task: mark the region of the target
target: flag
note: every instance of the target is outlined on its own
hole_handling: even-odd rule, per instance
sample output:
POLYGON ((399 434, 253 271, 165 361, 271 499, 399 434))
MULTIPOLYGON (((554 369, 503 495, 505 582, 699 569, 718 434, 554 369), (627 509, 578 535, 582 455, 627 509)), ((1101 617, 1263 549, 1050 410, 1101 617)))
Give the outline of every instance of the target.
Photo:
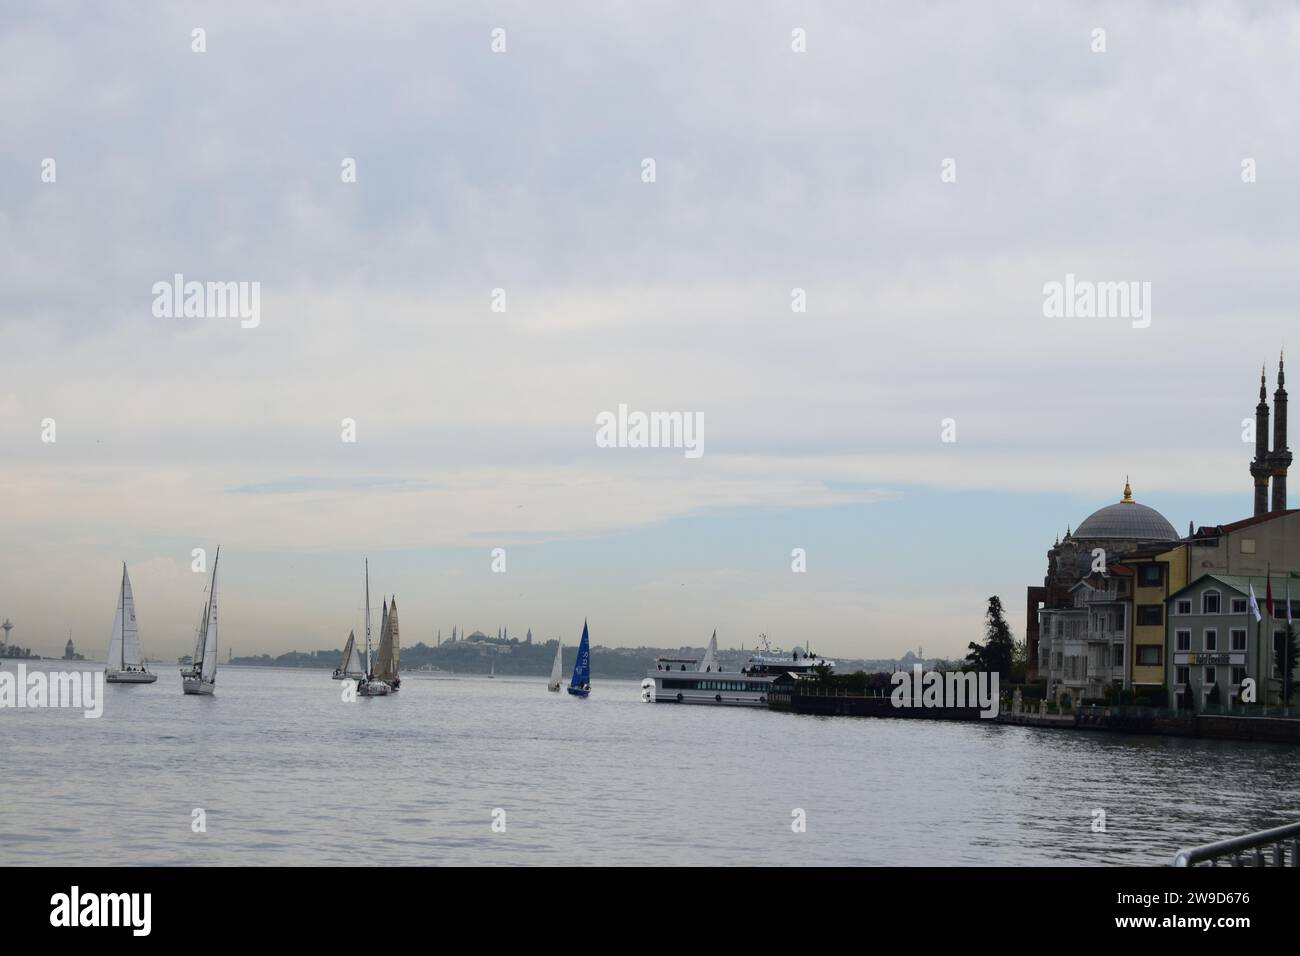
POLYGON ((1292 625, 1292 611, 1289 587, 1290 579, 1289 574, 1288 577, 1286 591, 1287 621, 1288 625, 1292 625))
POLYGON ((1271 588, 1271 574, 1266 577, 1266 606, 1269 617, 1271 618, 1275 617, 1274 603, 1271 588))
POLYGON ((1253 591, 1253 581, 1249 586, 1249 610, 1253 613, 1257 623, 1261 621, 1262 617, 1254 590, 1253 591))

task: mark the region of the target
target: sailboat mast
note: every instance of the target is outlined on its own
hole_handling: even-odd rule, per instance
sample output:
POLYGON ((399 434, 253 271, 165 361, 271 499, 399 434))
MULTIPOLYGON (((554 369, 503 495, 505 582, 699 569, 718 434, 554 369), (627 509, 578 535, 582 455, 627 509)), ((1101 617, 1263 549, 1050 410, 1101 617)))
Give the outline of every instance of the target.
MULTIPOLYGON (((204 640, 203 657, 200 663, 200 680, 210 680, 214 677, 206 672, 207 648, 210 632, 210 627, 212 619, 212 608, 216 595, 216 579, 219 560, 220 546, 218 546, 214 558, 214 564, 209 591, 208 606, 209 610, 204 629, 204 640)), ((215 670, 215 656, 218 650, 215 646, 213 652, 214 666, 215 670)))
MULTIPOLYGON (((120 659, 119 670, 125 670, 125 664, 126 624, 125 607, 126 565, 123 561, 123 579, 120 589, 119 600, 119 604, 122 616, 122 621, 123 631, 120 652, 120 659)), ((71 641, 71 634, 68 640, 71 641)))
POLYGON ((366 674, 368 680, 373 677, 371 653, 371 626, 369 596, 368 559, 365 564, 365 616, 366 638, 366 674))

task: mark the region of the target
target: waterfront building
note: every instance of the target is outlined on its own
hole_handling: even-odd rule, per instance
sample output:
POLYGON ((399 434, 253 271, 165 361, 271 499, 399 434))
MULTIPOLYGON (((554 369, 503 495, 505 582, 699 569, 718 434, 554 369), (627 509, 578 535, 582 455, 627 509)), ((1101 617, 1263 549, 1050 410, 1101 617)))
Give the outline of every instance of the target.
POLYGON ((1134 501, 1127 483, 1123 501, 1100 509, 1048 550, 1048 567, 1043 584, 1027 588, 1026 631, 1029 679, 1047 679, 1049 694, 1095 692, 1099 683, 1079 676, 1100 668, 1104 643, 1125 643, 1125 658, 1119 681, 1125 688, 1168 686, 1170 669, 1167 603, 1171 595, 1205 574, 1260 575, 1300 568, 1300 510, 1287 510, 1286 479, 1292 457, 1287 444, 1287 403, 1284 364, 1280 359, 1272 415, 1271 448, 1266 380, 1262 371, 1255 421, 1255 456, 1249 466, 1254 486, 1254 516, 1224 525, 1203 526, 1180 538, 1163 515, 1134 501), (1075 590, 1079 583, 1097 574, 1096 548, 1104 549, 1105 575, 1115 575, 1122 568, 1132 572, 1122 627, 1117 619, 1124 583, 1075 590))
POLYGON ((1289 577, 1293 614, 1300 614, 1300 575, 1276 574, 1269 577, 1213 573, 1204 575, 1170 595, 1167 602, 1169 648, 1167 676, 1171 705, 1185 707, 1187 695, 1191 694, 1198 710, 1210 702, 1212 688, 1218 686, 1218 702, 1225 706, 1238 701, 1243 680, 1248 676, 1257 680, 1257 703, 1275 703, 1280 699, 1281 676, 1273 661, 1273 647, 1286 631, 1286 599, 1289 577), (1257 622, 1248 602, 1252 585, 1263 620, 1257 622), (1268 616, 1266 606, 1267 582, 1271 582, 1275 616, 1268 616))
MULTIPOLYGON (((1107 686, 1128 686, 1133 627, 1132 600, 1134 573, 1121 563, 1127 554, 1165 549, 1180 538, 1172 525, 1158 511, 1135 500, 1127 480, 1121 501, 1098 509, 1048 551, 1048 568, 1043 585, 1028 588, 1028 601, 1034 614, 1027 623, 1027 650, 1032 678, 1046 679, 1048 696, 1101 697, 1107 686)), ((1163 679, 1157 666, 1156 682, 1163 679)), ((1157 645, 1163 647, 1163 631, 1157 645)))

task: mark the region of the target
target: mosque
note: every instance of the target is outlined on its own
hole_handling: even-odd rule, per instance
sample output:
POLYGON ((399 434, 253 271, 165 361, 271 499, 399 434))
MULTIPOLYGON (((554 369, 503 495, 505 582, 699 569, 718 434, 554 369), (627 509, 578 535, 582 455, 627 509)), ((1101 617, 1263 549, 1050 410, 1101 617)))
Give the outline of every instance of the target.
MULTIPOLYGON (((1127 479, 1121 500, 1095 511, 1048 550, 1044 583, 1027 588, 1026 630, 1029 679, 1047 681, 1048 698, 1107 699, 1115 690, 1144 691, 1151 702, 1168 702, 1185 693, 1206 693, 1215 684, 1221 684, 1222 700, 1231 700, 1245 675, 1263 675, 1264 643, 1241 649, 1235 636, 1247 620, 1231 621, 1234 647, 1220 646, 1217 621, 1198 636, 1186 597, 1170 600, 1207 575, 1228 576, 1240 587, 1254 574, 1262 601, 1265 575, 1300 571, 1300 511, 1287 509, 1286 475, 1293 456, 1287 447, 1287 396, 1283 361, 1279 361, 1270 446, 1269 409, 1263 371, 1255 420, 1255 455, 1249 468, 1254 484, 1253 516, 1230 524, 1189 529, 1184 538, 1160 512, 1135 500, 1127 479), (1168 618, 1176 611, 1187 616, 1174 639, 1168 618)), ((1235 613, 1240 601, 1233 597, 1230 605, 1235 613)))

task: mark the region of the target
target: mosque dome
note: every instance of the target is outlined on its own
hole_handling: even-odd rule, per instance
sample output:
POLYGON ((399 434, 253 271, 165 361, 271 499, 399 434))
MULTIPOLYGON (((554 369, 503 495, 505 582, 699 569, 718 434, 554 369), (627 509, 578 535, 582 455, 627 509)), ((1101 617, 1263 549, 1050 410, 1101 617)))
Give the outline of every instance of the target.
POLYGON ((1168 520, 1154 509, 1136 502, 1132 497, 1131 486, 1126 482, 1122 502, 1106 506, 1096 511, 1083 521, 1073 533, 1074 538, 1111 539, 1127 539, 1149 541, 1179 541, 1179 536, 1168 520))

